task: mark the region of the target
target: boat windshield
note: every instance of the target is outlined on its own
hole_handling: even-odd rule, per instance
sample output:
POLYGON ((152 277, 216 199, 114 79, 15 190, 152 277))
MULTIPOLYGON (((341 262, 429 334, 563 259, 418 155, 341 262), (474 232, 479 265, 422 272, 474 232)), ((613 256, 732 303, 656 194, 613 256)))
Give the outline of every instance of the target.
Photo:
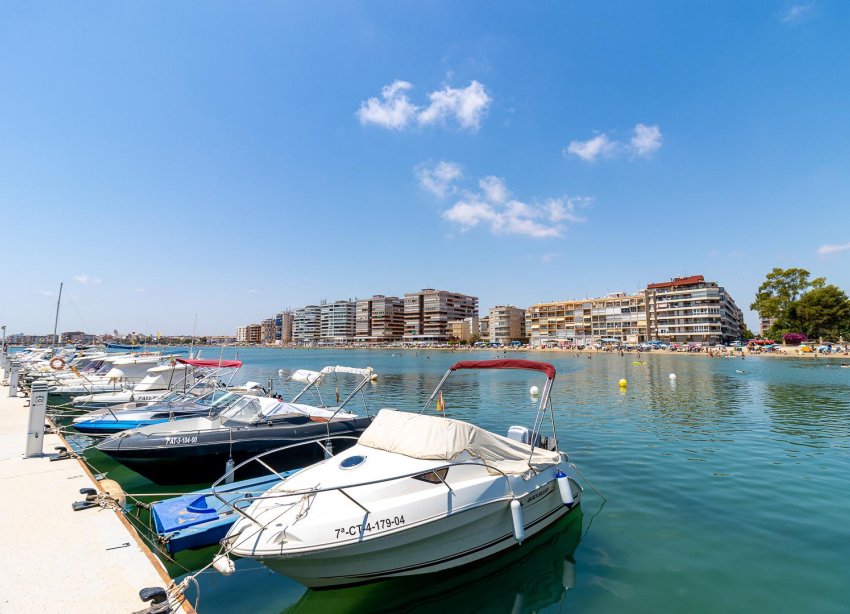
POLYGON ((222 391, 215 391, 213 394, 217 396, 212 397, 212 402, 208 401, 204 404, 208 404, 212 407, 220 410, 231 406, 242 396, 234 392, 222 391))
POLYGON ((247 395, 240 398, 228 408, 220 413, 221 417, 228 421, 251 422, 257 422, 273 412, 281 403, 275 399, 271 398, 263 398, 247 395))

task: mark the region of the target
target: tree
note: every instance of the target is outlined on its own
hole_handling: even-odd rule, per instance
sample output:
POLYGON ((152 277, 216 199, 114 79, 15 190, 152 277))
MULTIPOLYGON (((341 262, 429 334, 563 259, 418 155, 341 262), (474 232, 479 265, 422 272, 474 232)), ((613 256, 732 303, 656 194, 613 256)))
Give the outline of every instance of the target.
POLYGON ((776 266, 767 276, 765 280, 758 289, 754 302, 750 305, 750 309, 757 311, 762 318, 771 318, 777 320, 770 332, 772 336, 777 337, 795 327, 796 322, 790 312, 792 306, 807 289, 811 288, 815 289, 822 288, 825 284, 825 279, 821 277, 809 282, 810 272, 801 268, 792 268, 784 270, 776 266))
POLYGON ((840 289, 832 284, 819 287, 815 287, 803 295, 799 300, 792 304, 789 310, 789 316, 802 324, 802 329, 809 338, 816 338, 825 337, 829 339, 836 340, 850 329, 850 302, 846 294, 840 289))

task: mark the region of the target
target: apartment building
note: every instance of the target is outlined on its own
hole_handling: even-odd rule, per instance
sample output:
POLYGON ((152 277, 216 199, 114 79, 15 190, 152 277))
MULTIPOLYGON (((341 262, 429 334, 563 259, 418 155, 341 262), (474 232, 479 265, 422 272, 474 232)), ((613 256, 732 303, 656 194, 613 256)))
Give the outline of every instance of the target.
POLYGON ((469 295, 427 288, 417 292, 404 294, 404 329, 403 340, 409 342, 434 343, 445 343, 449 337, 449 323, 478 315, 478 299, 469 295))
POLYGON ((701 274, 687 277, 675 278, 670 281, 648 284, 646 291, 649 336, 667 342, 725 342, 741 339, 745 329, 743 314, 723 287, 719 286, 717 282, 706 282, 701 274))
POLYGON ((764 317, 760 317, 759 326, 759 335, 763 338, 767 337, 769 331, 776 322, 777 318, 764 317))
POLYGON ((262 320, 260 324, 261 330, 260 337, 261 343, 270 344, 274 342, 275 338, 275 318, 268 318, 262 320))
POLYGON ((291 310, 285 310, 276 314, 274 319, 275 323, 275 343, 286 344, 292 343, 293 329, 293 314, 291 310))
POLYGON ((489 328, 490 316, 486 315, 479 319, 479 340, 483 342, 489 342, 490 338, 490 332, 489 328))
POLYGON ((236 342, 239 343, 247 343, 247 326, 237 327, 236 342))
POLYGON ((309 344, 318 342, 320 335, 320 329, 321 307, 318 305, 309 305, 294 311, 293 316, 293 343, 300 344, 309 344))
POLYGON ((261 343, 262 337, 262 328, 260 324, 248 324, 246 330, 245 339, 246 343, 261 343))
POLYGON ((620 292, 599 298, 543 303, 530 306, 525 313, 526 333, 533 347, 564 347, 587 346, 597 342, 614 342, 637 343, 647 340, 647 322, 646 305, 644 293, 628 294, 620 292))
POLYGON ((488 340, 491 342, 506 345, 513 341, 526 341, 525 310, 511 305, 505 306, 498 306, 490 308, 488 318, 488 340))
POLYGON ((355 313, 356 305, 354 301, 348 300, 340 300, 329 303, 323 300, 320 304, 320 337, 321 341, 328 344, 349 342, 355 339, 355 313))
POLYGON ((481 328, 479 319, 476 315, 460 320, 453 321, 448 323, 449 336, 455 340, 469 343, 480 340, 480 334, 481 328))
POLYGON ((375 295, 371 298, 358 300, 356 304, 355 329, 355 337, 358 341, 381 342, 400 341, 404 333, 404 301, 396 297, 380 295, 375 295))

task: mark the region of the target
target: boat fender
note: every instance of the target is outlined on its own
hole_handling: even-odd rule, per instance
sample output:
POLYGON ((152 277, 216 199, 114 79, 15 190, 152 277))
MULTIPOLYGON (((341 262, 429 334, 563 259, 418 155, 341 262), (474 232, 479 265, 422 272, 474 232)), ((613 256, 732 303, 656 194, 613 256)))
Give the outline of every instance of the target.
POLYGON ((124 491, 118 482, 110 479, 103 479, 98 484, 106 497, 110 498, 116 502, 120 508, 124 508, 126 504, 126 496, 124 491))
POLYGON ((569 482, 568 476, 563 472, 559 470, 556 475, 556 479, 563 504, 570 507, 574 502, 573 494, 569 482))
POLYGON ((235 474, 234 470, 235 464, 233 458, 229 458, 226 462, 225 469, 225 483, 228 484, 233 483, 235 474))
POLYGON ((513 524, 515 539, 521 544, 525 536, 522 514, 521 505, 519 500, 514 499, 510 502, 510 506, 513 524))
POLYGON ((225 555, 219 554, 213 558, 213 567, 223 575, 228 576, 233 574, 235 570, 235 563, 225 555))

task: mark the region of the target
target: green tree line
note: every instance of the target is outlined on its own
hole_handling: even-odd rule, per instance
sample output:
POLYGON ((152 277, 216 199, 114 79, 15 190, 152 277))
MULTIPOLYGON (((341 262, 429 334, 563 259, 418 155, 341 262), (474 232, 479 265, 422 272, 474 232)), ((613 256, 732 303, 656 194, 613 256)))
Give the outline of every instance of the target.
POLYGON ((810 279, 810 272, 801 268, 773 268, 759 288, 750 308, 759 313, 760 317, 776 319, 767 336, 778 340, 786 333, 801 333, 812 339, 821 339, 835 341, 842 337, 846 340, 850 337, 850 302, 846 293, 836 286, 826 283, 826 279, 822 277, 810 279))

